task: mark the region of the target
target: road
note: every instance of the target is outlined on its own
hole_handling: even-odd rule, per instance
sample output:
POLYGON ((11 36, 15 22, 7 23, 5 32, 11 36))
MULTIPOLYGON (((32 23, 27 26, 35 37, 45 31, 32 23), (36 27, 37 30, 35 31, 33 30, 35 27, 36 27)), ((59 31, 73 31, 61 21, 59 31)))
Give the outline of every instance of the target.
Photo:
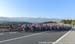
POLYGON ((51 43, 55 41, 67 32, 69 31, 47 31, 45 32, 10 32, 0 33, 0 44, 42 44, 43 42, 43 44, 47 42, 47 43, 51 44, 53 44, 51 43))
POLYGON ((75 44, 75 38, 74 40, 75 36, 75 27, 73 27, 69 32, 68 30, 68 34, 67 32, 63 37, 62 35, 61 39, 58 39, 58 42, 57 40, 55 44, 75 44), (65 37, 65 35, 66 35, 66 36, 65 37))

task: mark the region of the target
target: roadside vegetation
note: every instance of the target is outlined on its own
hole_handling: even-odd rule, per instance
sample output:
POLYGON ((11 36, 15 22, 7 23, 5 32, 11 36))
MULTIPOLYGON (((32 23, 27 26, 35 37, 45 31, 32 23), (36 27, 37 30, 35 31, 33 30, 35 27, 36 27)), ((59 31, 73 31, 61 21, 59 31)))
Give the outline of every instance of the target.
POLYGON ((72 25, 73 27, 75 24, 75 20, 62 20, 61 23, 68 24, 72 25))

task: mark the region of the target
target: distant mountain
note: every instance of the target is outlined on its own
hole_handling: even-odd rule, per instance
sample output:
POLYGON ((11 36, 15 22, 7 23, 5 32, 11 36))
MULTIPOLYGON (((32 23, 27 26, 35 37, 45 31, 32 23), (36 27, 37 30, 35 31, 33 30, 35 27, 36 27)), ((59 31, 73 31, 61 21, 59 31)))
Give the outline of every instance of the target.
POLYGON ((0 22, 28 22, 37 23, 49 21, 60 21, 60 19, 55 19, 43 18, 37 18, 25 17, 0 17, 0 22))

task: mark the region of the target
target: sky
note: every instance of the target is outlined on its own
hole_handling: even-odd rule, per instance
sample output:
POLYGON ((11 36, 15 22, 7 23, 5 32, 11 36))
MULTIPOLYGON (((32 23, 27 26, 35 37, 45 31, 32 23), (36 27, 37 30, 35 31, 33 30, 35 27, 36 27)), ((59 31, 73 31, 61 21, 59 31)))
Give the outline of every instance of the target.
POLYGON ((32 17, 39 18, 37 17, 48 18, 53 18, 66 19, 75 19, 75 0, 0 0, 0 17, 32 17))

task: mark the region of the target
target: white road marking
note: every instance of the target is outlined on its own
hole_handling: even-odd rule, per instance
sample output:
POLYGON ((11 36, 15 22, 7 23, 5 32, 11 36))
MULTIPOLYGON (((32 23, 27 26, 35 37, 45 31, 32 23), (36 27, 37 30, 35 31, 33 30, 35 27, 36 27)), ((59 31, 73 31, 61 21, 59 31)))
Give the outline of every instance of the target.
POLYGON ((0 43, 6 42, 14 40, 20 39, 33 36, 45 33, 43 32, 39 33, 38 33, 25 36, 14 38, 6 40, 0 41, 0 43))
POLYGON ((4 35, 4 33, 0 33, 0 35, 4 35))
POLYGON ((62 39, 68 35, 71 31, 70 29, 69 31, 58 39, 54 42, 51 44, 56 44, 57 43, 62 39))
POLYGON ((51 44, 53 42, 40 42, 39 40, 38 44, 51 44))

